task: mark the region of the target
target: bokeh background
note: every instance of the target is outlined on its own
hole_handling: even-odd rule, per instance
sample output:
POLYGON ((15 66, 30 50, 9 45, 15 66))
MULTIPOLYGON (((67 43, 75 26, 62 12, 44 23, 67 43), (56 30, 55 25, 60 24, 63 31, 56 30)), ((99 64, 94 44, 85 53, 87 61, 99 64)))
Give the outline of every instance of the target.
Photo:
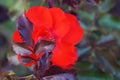
POLYGON ((19 63, 16 56, 12 50, 12 36, 16 28, 16 19, 23 13, 28 9, 33 6, 40 5, 48 7, 51 7, 56 6, 61 8, 65 11, 74 15, 77 17, 81 25, 84 29, 85 30, 85 34, 83 40, 77 45, 76 46, 78 49, 79 57, 78 61, 75 66, 76 69, 78 74, 78 80, 120 80, 120 0, 0 0, 0 80, 4 77, 8 76, 17 76, 21 77, 30 75, 31 73, 30 69, 19 64, 19 63))

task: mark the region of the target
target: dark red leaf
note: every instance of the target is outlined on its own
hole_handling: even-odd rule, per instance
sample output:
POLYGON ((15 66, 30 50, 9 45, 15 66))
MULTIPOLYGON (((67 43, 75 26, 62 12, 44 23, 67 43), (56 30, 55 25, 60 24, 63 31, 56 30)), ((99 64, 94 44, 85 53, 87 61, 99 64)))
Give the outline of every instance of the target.
POLYGON ((76 80, 75 75, 74 75, 70 73, 62 73, 64 74, 60 74, 49 76, 47 76, 43 77, 43 80, 76 80))
POLYGON ((66 4, 76 9, 77 9, 79 5, 81 0, 62 0, 62 4, 66 4))
POLYGON ((15 44, 15 42, 12 47, 13 47, 13 49, 18 56, 19 54, 23 56, 26 56, 32 54, 32 51, 27 48, 24 48, 26 47, 22 45, 20 46, 19 44, 15 44))
POLYGON ((40 54, 42 52, 45 54, 42 56, 43 57, 39 59, 36 66, 35 66, 34 70, 34 74, 36 77, 40 77, 44 75, 45 72, 49 69, 51 64, 50 65, 51 61, 50 63, 52 55, 52 51, 55 47, 55 43, 51 41, 41 40, 40 43, 39 41, 35 47, 35 51, 34 49, 35 53, 36 54, 40 54))
POLYGON ((24 13, 23 15, 18 18, 17 23, 17 27, 20 33, 20 34, 27 45, 28 45, 32 46, 33 44, 32 35, 31 37, 33 30, 33 25, 26 17, 24 13))
MULTIPOLYGON (((50 66, 50 68, 45 72, 44 76, 48 76, 58 74, 64 73, 67 72, 63 69, 57 66, 50 66)), ((74 72, 73 70, 72 72, 74 72)))
POLYGON ((20 60, 20 63, 25 64, 32 63, 34 60, 33 59, 26 56, 22 56, 20 60))
POLYGON ((35 47, 35 54, 39 54, 41 52, 52 52, 52 51, 55 47, 55 43, 51 41, 41 40, 40 43, 39 41, 35 47))
POLYGON ((42 57, 37 63, 37 64, 34 69, 34 75, 37 77, 42 77, 45 73, 50 67, 51 64, 50 63, 52 55, 52 53, 50 52, 47 53, 47 51, 42 57))
POLYGON ((48 4, 50 8, 55 7, 56 7, 57 2, 55 1, 57 0, 48 0, 48 4))
POLYGON ((41 69, 40 69, 42 74, 44 74, 46 71, 47 70, 50 68, 50 63, 52 55, 52 53, 45 53, 42 58, 41 58, 39 62, 40 64, 41 69))
POLYGON ((55 66, 50 66, 50 68, 45 72, 44 76, 48 76, 53 75, 66 73, 71 73, 75 75, 76 75, 77 71, 76 73, 76 69, 73 68, 71 69, 66 70, 58 66, 53 65, 55 66))

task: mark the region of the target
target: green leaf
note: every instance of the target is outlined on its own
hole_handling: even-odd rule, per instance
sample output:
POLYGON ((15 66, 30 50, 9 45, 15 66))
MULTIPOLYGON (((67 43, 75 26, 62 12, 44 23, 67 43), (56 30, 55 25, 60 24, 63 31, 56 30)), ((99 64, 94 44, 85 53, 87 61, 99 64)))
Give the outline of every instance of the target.
POLYGON ((112 4, 116 1, 112 0, 103 0, 105 1, 101 3, 98 8, 100 12, 104 13, 109 11, 113 6, 115 4, 112 4))
POLYGON ((99 23, 100 25, 109 29, 113 29, 120 30, 120 20, 116 19, 116 18, 109 14, 106 14, 100 18, 99 23))
POLYGON ((14 66, 13 69, 14 73, 15 72, 17 76, 22 76, 20 77, 24 76, 29 75, 31 74, 31 70, 30 72, 29 68, 25 67, 21 65, 17 66, 14 66))
POLYGON ((3 24, 0 24, 0 27, 1 31, 5 33, 5 34, 9 41, 10 40, 11 40, 13 35, 14 29, 15 31, 15 27, 16 25, 14 24, 16 23, 10 20, 9 20, 3 24))
POLYGON ((93 12, 89 13, 84 11, 79 11, 80 16, 81 20, 85 22, 85 23, 90 25, 94 20, 95 16, 95 13, 93 12))
POLYGON ((107 78, 95 77, 90 77, 82 76, 78 76, 77 80, 113 80, 113 78, 107 78))

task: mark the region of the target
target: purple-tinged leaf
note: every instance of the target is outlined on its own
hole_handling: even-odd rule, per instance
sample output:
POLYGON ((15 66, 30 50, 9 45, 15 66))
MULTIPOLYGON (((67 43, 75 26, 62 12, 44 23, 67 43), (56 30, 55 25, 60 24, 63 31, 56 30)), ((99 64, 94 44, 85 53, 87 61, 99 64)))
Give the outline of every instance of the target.
POLYGON ((89 5, 93 6, 97 6, 100 0, 86 0, 89 5))
POLYGON ((98 41, 96 45, 99 47, 103 47, 107 46, 116 45, 117 44, 117 40, 113 35, 109 35, 104 37, 99 41, 98 41))
POLYGON ((76 80, 76 78, 74 74, 68 73, 62 73, 64 74, 59 74, 48 76, 43 77, 43 80, 76 80))
MULTIPOLYGON (((45 72, 44 76, 54 75, 57 74, 66 73, 66 70, 63 69, 57 66, 50 66, 50 68, 45 72)), ((74 71, 70 72, 72 73, 76 72, 74 71)), ((68 72, 69 72, 69 71, 68 70, 68 72)))
POLYGON ((55 7, 56 7, 57 2, 55 1, 57 0, 48 0, 48 4, 50 8, 55 7))
POLYGON ((50 62, 52 57, 52 53, 50 51, 49 53, 45 53, 42 58, 41 58, 39 62, 40 62, 41 67, 41 71, 43 75, 47 69, 48 70, 50 67, 50 62))
MULTIPOLYGON (((102 56, 98 54, 97 53, 95 58, 94 56, 94 58, 90 60, 96 68, 97 68, 104 72, 108 73, 112 75, 115 75, 116 73, 116 72, 113 66, 109 63, 107 59, 106 59, 102 56)), ((92 58, 92 57, 91 56, 91 58, 92 58)))
POLYGON ((83 41, 82 40, 79 44, 75 45, 79 48, 84 48, 89 46, 86 40, 84 38, 83 41))
POLYGON ((89 45, 88 47, 80 49, 78 49, 78 56, 80 57, 84 55, 91 50, 91 47, 89 45))
POLYGON ((27 45, 28 45, 32 46, 33 44, 32 35, 33 29, 33 25, 26 17, 24 13, 23 15, 18 18, 17 23, 17 27, 20 33, 20 34, 27 45))
POLYGON ((8 10, 9 9, 4 6, 0 5, 0 23, 2 23, 8 20, 9 20, 8 10))
POLYGON ((39 54, 41 52, 52 52, 52 51, 55 47, 55 43, 51 41, 41 40, 40 43, 39 41, 35 47, 35 51, 34 49, 35 53, 35 54, 39 54))
POLYGON ((77 72, 75 68, 69 69, 66 70, 58 66, 54 66, 56 65, 52 66, 54 65, 50 66, 50 68, 45 72, 44 76, 47 76, 59 74, 70 73, 76 75, 77 72))
POLYGON ((119 18, 120 18, 120 0, 117 0, 115 5, 113 7, 109 12, 110 13, 119 18))
POLYGON ((34 69, 34 73, 36 76, 37 77, 42 77, 45 73, 50 67, 51 63, 50 60, 51 62, 52 53, 51 52, 48 52, 44 53, 44 54, 41 59, 37 62, 37 64, 34 69))
POLYGON ((62 4, 66 4, 76 9, 77 9, 79 5, 81 0, 62 0, 62 4))
POLYGON ((13 52, 14 50, 16 54, 19 55, 19 54, 23 56, 26 56, 32 54, 32 51, 27 48, 24 47, 19 45, 20 44, 16 44, 14 43, 12 47, 13 47, 13 52))
POLYGON ((20 60, 20 63, 25 64, 32 63, 34 60, 26 56, 22 56, 20 60))

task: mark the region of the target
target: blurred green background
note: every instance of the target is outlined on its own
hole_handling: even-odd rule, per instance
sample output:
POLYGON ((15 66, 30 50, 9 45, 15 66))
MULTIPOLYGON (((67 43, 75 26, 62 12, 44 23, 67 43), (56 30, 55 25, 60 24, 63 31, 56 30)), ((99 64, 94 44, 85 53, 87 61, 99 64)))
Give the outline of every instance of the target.
MULTIPOLYGON (((84 39, 77 45, 75 46, 78 48, 79 58, 77 63, 75 66, 77 70, 78 76, 78 80, 120 80, 120 0, 67 0, 62 3, 62 1, 61 0, 57 0, 56 6, 61 8, 67 12, 72 14, 76 16, 78 18, 81 25, 84 28, 85 32, 84 39), (74 1, 79 1, 75 3, 74 2, 74 1), (76 6, 78 7, 73 7, 76 6)), ((16 26, 16 21, 17 17, 18 17, 28 9, 33 6, 40 5, 48 7, 49 6, 47 0, 0 0, 0 77, 4 77, 2 76, 10 74, 8 75, 14 74, 18 76, 25 76, 31 74, 30 69, 21 65, 20 65, 15 54, 13 52, 11 47, 12 43, 12 38, 14 30, 15 32, 16 26)), ((51 1, 53 0, 48 0, 51 1)))

